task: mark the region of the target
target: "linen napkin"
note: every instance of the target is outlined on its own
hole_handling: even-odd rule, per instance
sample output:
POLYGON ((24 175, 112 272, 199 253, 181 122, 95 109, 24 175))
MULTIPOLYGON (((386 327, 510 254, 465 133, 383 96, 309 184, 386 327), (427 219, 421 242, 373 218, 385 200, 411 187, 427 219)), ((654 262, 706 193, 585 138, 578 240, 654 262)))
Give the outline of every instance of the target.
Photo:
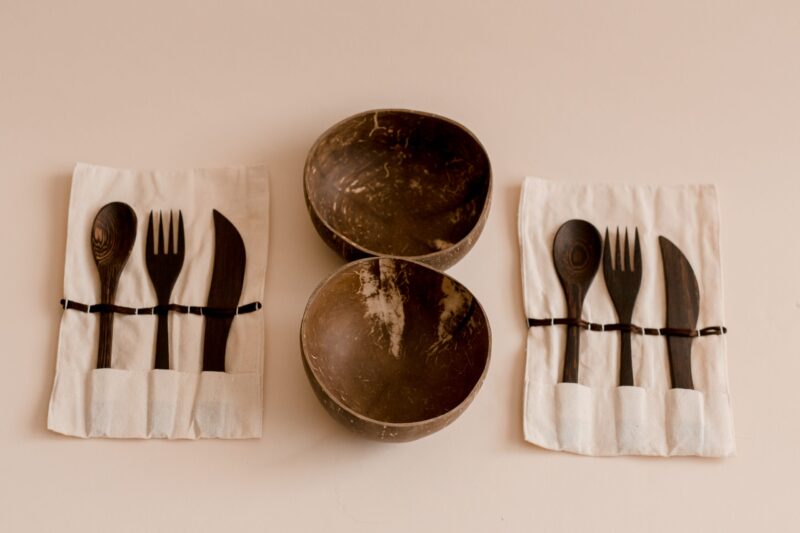
MULTIPOLYGON (((734 455, 735 447, 732 412, 728 380, 725 335, 711 335, 694 338, 691 352, 694 389, 671 389, 666 336, 631 334, 634 386, 619 386, 620 332, 581 330, 579 376, 578 383, 561 383, 567 326, 555 325, 528 329, 524 408, 524 439, 541 447, 587 455, 690 455, 716 457, 734 455)), ((524 305, 528 320, 567 317, 566 300, 554 266, 552 254, 554 237, 560 225, 572 218, 590 221, 604 236, 607 226, 613 241, 617 226, 622 233, 627 227, 632 241, 634 228, 638 228, 643 266, 641 284, 631 321, 640 327, 661 328, 666 326, 666 295, 658 236, 664 236, 677 245, 689 261, 698 279, 700 300, 697 329, 724 325, 722 279, 720 258, 717 192, 712 185, 671 186, 563 183, 528 177, 524 182, 520 200, 519 219, 524 305)), ((586 296, 581 318, 596 325, 619 322, 605 283, 602 263, 586 296)))
MULTIPOLYGON (((201 372, 204 325, 204 317, 198 314, 169 312, 170 370, 154 370, 157 315, 114 314, 111 368, 96 369, 98 346, 99 313, 89 313, 71 308, 63 311, 58 346, 56 372, 49 408, 48 429, 77 437, 178 438, 259 438, 262 430, 262 374, 264 343, 263 313, 258 311, 235 315, 227 342, 226 372, 201 372)), ((115 304, 139 309, 156 306, 156 295, 145 265, 145 245, 150 211, 163 211, 165 227, 170 209, 175 217, 181 212, 185 230, 185 258, 169 302, 196 307, 206 306, 215 250, 215 237, 212 210, 216 209, 232 222, 242 237, 247 254, 240 305, 262 302, 267 260, 268 218, 268 173, 264 166, 176 171, 135 171, 80 164, 74 168, 68 219, 64 290, 63 299, 88 305, 100 302, 100 283, 90 244, 92 221, 102 206, 115 200, 131 205, 137 217, 137 233, 132 252, 119 280, 115 304)))

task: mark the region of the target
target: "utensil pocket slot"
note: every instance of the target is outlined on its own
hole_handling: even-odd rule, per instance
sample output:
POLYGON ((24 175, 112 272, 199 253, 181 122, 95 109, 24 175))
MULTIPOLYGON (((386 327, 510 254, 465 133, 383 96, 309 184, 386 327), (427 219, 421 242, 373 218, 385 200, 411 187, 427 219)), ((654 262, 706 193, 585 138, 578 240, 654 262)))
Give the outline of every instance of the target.
POLYGON ((666 418, 667 434, 667 442, 670 455, 696 455, 702 453, 704 440, 704 397, 702 393, 692 389, 670 389, 667 393, 666 418))
POLYGON ((172 370, 155 369, 149 372, 148 409, 148 437, 155 438, 167 438, 177 435, 186 435, 189 430, 189 421, 191 420, 192 404, 197 386, 197 374, 183 373, 172 370))
POLYGON ((147 424, 147 413, 148 389, 147 373, 107 368, 92 370, 89 378, 90 396, 88 418, 89 437, 138 437, 145 433, 147 424))
POLYGON ((209 438, 246 438, 250 435, 257 435, 261 433, 261 415, 257 407, 261 402, 260 380, 257 373, 249 373, 233 374, 225 372, 201 372, 199 376, 192 417, 193 431, 198 437, 209 438), (252 400, 254 396, 259 399, 256 405, 252 400))
POLYGON ((640 387, 628 386, 620 386, 615 389, 614 394, 615 422, 618 454, 645 454, 648 448, 647 439, 647 420, 648 402, 646 390, 640 387))
POLYGON ((594 426, 594 406, 592 389, 577 383, 557 383, 555 391, 555 404, 557 420, 557 431, 558 439, 561 449, 577 453, 591 454, 593 446, 594 426))
POLYGON ((705 453, 716 456, 729 456, 735 454, 735 444, 732 411, 729 395, 725 392, 708 391, 704 393, 704 412, 705 416, 704 423, 704 439, 703 444, 705 453))

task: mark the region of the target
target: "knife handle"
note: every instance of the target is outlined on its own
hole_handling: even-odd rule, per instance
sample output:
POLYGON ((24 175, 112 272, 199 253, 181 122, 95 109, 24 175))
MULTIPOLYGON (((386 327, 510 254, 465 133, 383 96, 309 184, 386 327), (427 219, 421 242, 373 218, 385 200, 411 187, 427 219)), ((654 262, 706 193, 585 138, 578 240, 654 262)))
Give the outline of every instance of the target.
POLYGON ((691 350, 692 338, 682 337, 667 337, 669 357, 671 382, 672 382, 672 388, 693 389, 693 384, 691 364, 691 350))
POLYGON ((562 378, 562 382, 571 383, 578 383, 579 352, 580 344, 580 335, 581 331, 579 327, 570 325, 567 329, 567 334, 564 365, 562 378))
POLYGON ((205 316, 205 327, 203 357, 203 371, 210 371, 225 372, 225 357, 227 341, 233 317, 219 317, 205 316))

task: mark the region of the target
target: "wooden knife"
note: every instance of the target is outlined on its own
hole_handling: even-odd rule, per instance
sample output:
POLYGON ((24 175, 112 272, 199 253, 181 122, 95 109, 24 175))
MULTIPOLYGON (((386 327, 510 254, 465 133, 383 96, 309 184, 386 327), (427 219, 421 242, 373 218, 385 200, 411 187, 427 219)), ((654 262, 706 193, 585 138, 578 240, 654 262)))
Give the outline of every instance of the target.
MULTIPOLYGON (((680 329, 695 330, 697 324, 699 312, 699 289, 697 280, 693 270, 687 259, 677 246, 661 235, 659 238, 665 279, 667 310, 667 327, 680 329)), ((693 389, 691 358, 692 337, 667 336, 667 338, 672 388, 693 389)))
MULTIPOLYGON (((218 211, 214 209, 213 214, 215 237, 215 247, 213 268, 208 297, 208 308, 234 308, 238 306, 243 286, 246 257, 244 244, 240 234, 233 224, 218 211)), ((228 335, 234 316, 215 316, 210 313, 205 315, 205 325, 203 355, 203 371, 225 372, 225 357, 228 335)))

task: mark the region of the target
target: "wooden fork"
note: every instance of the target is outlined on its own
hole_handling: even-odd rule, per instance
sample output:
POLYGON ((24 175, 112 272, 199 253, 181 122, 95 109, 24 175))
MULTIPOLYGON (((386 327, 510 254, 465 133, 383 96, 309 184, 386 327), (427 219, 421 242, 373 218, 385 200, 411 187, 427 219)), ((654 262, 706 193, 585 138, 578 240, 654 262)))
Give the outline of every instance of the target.
MULTIPOLYGON (((173 224, 171 211, 168 232, 168 240, 164 239, 164 227, 161 213, 159 213, 159 242, 155 246, 155 234, 153 222, 153 214, 151 210, 148 223, 148 230, 146 240, 146 266, 157 296, 158 306, 167 306, 175 283, 180 272, 184 261, 184 232, 182 214, 179 210, 177 247, 173 249, 173 224)), ((155 362, 154 369, 170 369, 169 355, 168 316, 167 310, 162 308, 158 315, 155 362)))
MULTIPOLYGON (((618 227, 616 235, 614 264, 612 266, 609 238, 609 232, 607 227, 605 235, 603 258, 603 265, 604 277, 620 323, 631 324, 632 314, 641 283, 642 273, 642 263, 638 231, 636 227, 635 232, 633 264, 631 264, 630 250, 627 227, 625 231, 624 248, 624 269, 621 258, 620 236, 618 227)), ((631 352, 631 333, 627 331, 620 331, 621 338, 619 386, 634 386, 631 352)))

